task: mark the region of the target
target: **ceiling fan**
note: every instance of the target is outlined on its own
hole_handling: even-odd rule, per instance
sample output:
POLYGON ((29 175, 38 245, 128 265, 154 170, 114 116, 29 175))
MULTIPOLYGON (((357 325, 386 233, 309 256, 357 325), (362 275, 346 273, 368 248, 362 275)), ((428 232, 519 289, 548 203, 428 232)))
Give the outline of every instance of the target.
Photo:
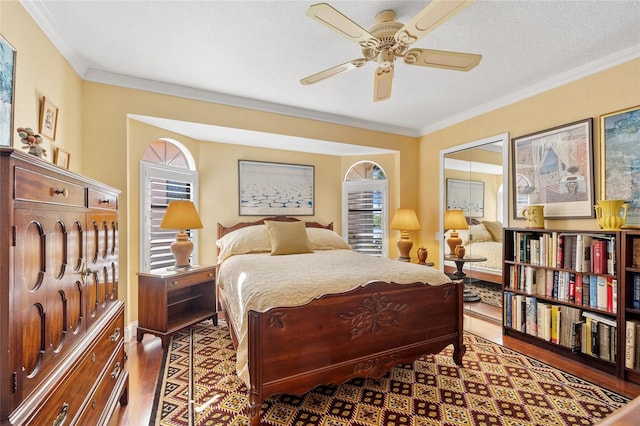
POLYGON ((305 14, 361 46, 363 57, 333 67, 306 77, 299 81, 304 85, 310 85, 325 79, 362 66, 371 61, 378 61, 378 67, 375 72, 373 101, 382 101, 388 99, 391 95, 392 82, 394 71, 394 61, 401 56, 407 64, 461 71, 469 71, 480 62, 482 55, 429 49, 408 48, 420 39, 469 5, 474 0, 433 0, 411 20, 406 24, 396 22, 396 13, 391 10, 382 11, 376 17, 374 25, 367 31, 328 4, 322 3, 310 6, 305 14))

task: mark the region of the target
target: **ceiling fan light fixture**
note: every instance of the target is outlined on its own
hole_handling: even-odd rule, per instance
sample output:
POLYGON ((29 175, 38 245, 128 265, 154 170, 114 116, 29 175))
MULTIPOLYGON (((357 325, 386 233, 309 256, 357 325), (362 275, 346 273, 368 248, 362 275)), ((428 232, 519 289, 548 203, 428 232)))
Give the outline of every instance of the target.
POLYGON ((361 46, 363 57, 303 78, 300 82, 306 86, 327 78, 361 66, 370 60, 379 63, 374 76, 374 91, 373 100, 377 102, 390 98, 394 69, 394 63, 397 58, 404 58, 405 64, 462 71, 467 71, 475 67, 481 60, 481 55, 426 49, 408 49, 412 44, 465 8, 474 0, 432 0, 405 25, 396 21, 397 16, 394 10, 384 10, 376 15, 375 23, 368 31, 357 24, 328 4, 321 3, 310 6, 306 15, 361 46))

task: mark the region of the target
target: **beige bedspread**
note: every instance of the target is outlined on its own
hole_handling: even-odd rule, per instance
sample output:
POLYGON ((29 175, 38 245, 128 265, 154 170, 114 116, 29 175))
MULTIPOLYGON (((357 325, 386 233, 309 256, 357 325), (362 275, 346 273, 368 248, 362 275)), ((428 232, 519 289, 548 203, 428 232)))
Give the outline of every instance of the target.
POLYGON ((251 310, 264 312, 274 307, 299 306, 307 303, 325 294, 332 294, 346 292, 372 281, 386 281, 404 284, 423 282, 433 285, 440 285, 452 281, 440 271, 430 267, 387 259, 376 258, 348 250, 323 250, 312 253, 277 256, 272 256, 268 253, 236 255, 227 259, 220 265, 217 284, 227 304, 225 313, 233 322, 239 342, 237 350, 237 373, 249 387, 247 343, 247 312, 251 310))

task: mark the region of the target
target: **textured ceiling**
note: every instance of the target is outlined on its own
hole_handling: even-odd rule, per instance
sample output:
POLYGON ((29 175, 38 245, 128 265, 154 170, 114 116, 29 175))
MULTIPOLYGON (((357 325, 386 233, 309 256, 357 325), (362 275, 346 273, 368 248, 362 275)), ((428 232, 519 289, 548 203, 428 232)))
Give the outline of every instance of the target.
MULTIPOLYGON (((640 1, 477 1, 412 46, 483 54, 483 59, 475 69, 465 72, 410 66, 397 60, 391 98, 383 102, 372 102, 374 63, 306 87, 298 82, 303 77, 362 56, 359 46, 305 16, 306 9, 315 2, 301 1, 48 1, 22 1, 23 5, 83 79, 305 117, 412 136, 420 135, 640 56, 640 1)), ((335 1, 330 4, 366 29, 371 26, 377 13, 385 9, 395 9, 399 22, 406 22, 426 5, 429 1, 335 1)))

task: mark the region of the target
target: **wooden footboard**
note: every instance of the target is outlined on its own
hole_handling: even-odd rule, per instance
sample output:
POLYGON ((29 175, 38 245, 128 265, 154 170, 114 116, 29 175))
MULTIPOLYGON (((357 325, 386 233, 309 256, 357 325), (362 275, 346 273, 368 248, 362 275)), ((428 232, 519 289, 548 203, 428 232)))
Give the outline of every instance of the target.
POLYGON ((410 363, 422 355, 441 352, 448 345, 454 345, 454 361, 461 366, 465 348, 463 341, 463 287, 459 282, 436 286, 419 283, 404 285, 382 282, 374 282, 346 293, 324 296, 301 307, 275 308, 263 313, 249 311, 249 369, 251 381, 249 410, 253 426, 259 425, 261 404, 267 396, 280 393, 302 394, 320 384, 339 384, 355 377, 379 377, 397 364, 410 363))

